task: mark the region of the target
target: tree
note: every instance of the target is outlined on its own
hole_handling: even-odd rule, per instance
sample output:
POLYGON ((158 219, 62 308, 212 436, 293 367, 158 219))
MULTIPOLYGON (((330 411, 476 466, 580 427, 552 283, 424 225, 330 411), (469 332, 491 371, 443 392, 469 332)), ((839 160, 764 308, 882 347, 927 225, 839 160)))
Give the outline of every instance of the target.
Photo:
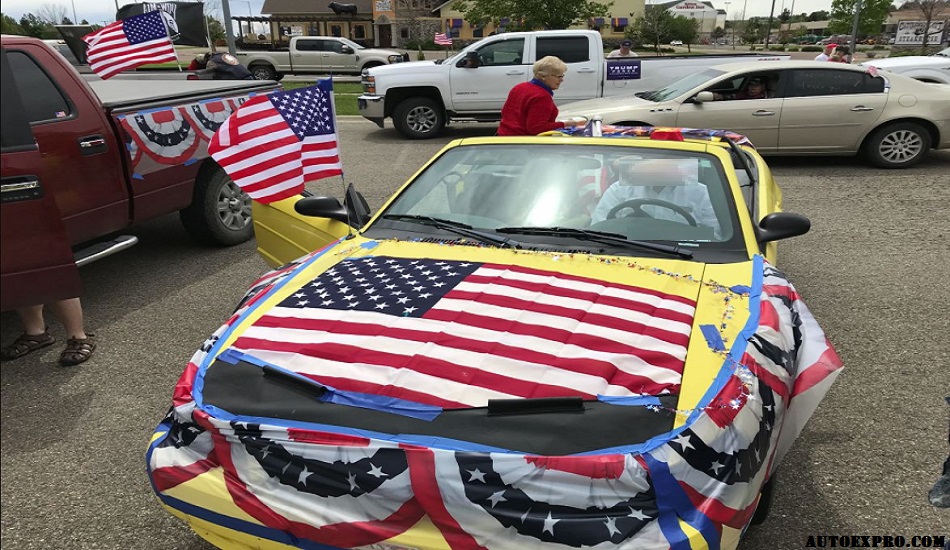
POLYGON ((687 47, 691 53, 690 45, 696 43, 699 32, 699 21, 695 19, 682 16, 677 16, 672 20, 671 34, 674 39, 681 40, 687 47))
POLYGON ((643 44, 653 44, 656 51, 660 53, 660 44, 668 41, 671 35, 673 26, 673 16, 668 10, 661 6, 646 5, 644 15, 638 17, 628 31, 629 34, 639 42, 643 44))
POLYGON ((455 5, 466 17, 469 21, 491 21, 497 24, 504 18, 517 22, 517 27, 525 29, 564 29, 592 18, 606 16, 614 3, 603 4, 589 0, 463 0, 455 5))
POLYGON ((50 25, 56 25, 63 24, 64 19, 68 19, 68 13, 66 8, 60 4, 44 3, 46 4, 41 5, 37 12, 38 19, 50 25))
POLYGON ((24 35, 39 38, 52 38, 58 34, 52 26, 35 15, 31 13, 27 13, 20 19, 19 23, 24 35))
POLYGON ((206 15, 207 26, 212 44, 220 40, 226 40, 226 33, 223 24, 216 18, 210 15, 206 15))
MULTIPOLYGON (((861 0, 862 4, 858 29, 858 34, 862 36, 880 34, 882 26, 890 13, 890 0, 861 0)), ((828 32, 834 34, 850 34, 852 30, 857 0, 833 0, 831 14, 828 27, 828 32)))
POLYGON ((818 11, 810 13, 807 17, 807 21, 811 22, 822 21, 828 20, 830 16, 829 12, 822 10, 823 11, 818 11))
POLYGON ((725 31, 723 27, 721 27, 717 26, 712 32, 711 34, 711 38, 717 41, 725 36, 725 31))
POLYGON ((9 16, 0 12, 0 34, 24 35, 23 30, 16 21, 16 20, 9 16))
POLYGON ((757 17, 753 17, 746 21, 743 27, 741 36, 743 41, 749 44, 754 44, 764 39, 767 31, 767 24, 757 17))
POLYGON ((913 0, 902 5, 901 9, 915 8, 920 12, 925 22, 925 29, 927 29, 923 36, 922 54, 926 55, 930 35, 929 31, 932 21, 942 19, 945 10, 950 10, 950 3, 938 0, 913 0))
POLYGON ((424 33, 422 21, 419 19, 423 17, 431 17, 432 10, 440 3, 435 0, 396 0, 396 11, 399 15, 401 19, 406 19, 409 32, 408 39, 414 39, 431 38, 432 34, 424 33), (428 36, 423 36, 424 34, 428 34, 428 36))

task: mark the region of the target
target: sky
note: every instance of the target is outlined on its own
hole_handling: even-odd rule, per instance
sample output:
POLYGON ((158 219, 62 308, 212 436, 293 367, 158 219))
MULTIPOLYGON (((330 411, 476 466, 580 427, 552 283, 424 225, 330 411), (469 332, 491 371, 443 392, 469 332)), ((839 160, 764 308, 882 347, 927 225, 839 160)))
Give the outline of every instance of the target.
MULTIPOLYGON (((92 23, 101 23, 114 21, 117 2, 119 6, 129 3, 124 0, 2 0, 2 12, 18 20, 27 12, 37 13, 44 5, 58 6, 64 9, 68 17, 72 18, 75 12, 76 21, 86 20, 92 23)), ((772 4, 772 0, 731 0, 727 8, 725 0, 712 0, 712 5, 720 9, 727 10, 730 18, 740 16, 744 7, 747 17, 758 16, 768 17, 772 4)), ((783 8, 794 9, 794 13, 809 13, 822 10, 830 11, 832 0, 775 0, 774 15, 780 14, 783 8)), ((230 0, 231 15, 247 15, 249 7, 253 15, 259 15, 263 0, 230 0)), ((226 0, 213 0, 217 5, 226 0)))

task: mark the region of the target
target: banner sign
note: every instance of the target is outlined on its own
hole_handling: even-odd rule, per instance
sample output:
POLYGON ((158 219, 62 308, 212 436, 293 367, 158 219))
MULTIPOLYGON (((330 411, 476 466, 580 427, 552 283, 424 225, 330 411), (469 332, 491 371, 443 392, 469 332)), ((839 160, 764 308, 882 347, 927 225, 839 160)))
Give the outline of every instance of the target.
POLYGON ((632 80, 641 78, 641 60, 637 59, 620 59, 616 60, 607 60, 606 65, 607 69, 606 74, 606 80, 632 80))
POLYGON ((171 1, 169 2, 149 2, 123 5, 116 13, 116 19, 123 19, 136 15, 160 9, 168 15, 165 19, 169 23, 172 42, 176 45, 209 46, 203 10, 203 2, 185 2, 171 1))
MULTIPOLYGON (((894 45, 923 45, 924 31, 926 25, 926 21, 900 21, 896 32, 894 45)), ((930 45, 941 45, 946 21, 940 20, 931 22, 926 42, 930 45)))

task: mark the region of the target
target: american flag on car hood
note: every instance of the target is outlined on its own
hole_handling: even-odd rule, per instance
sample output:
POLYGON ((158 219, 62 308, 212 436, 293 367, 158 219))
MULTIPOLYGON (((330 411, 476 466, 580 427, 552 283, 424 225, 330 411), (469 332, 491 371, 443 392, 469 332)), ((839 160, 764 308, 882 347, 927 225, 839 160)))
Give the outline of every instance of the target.
POLYGON ((261 280, 249 298, 192 359, 177 386, 172 408, 147 453, 152 483, 164 505, 197 526, 220 525, 232 539, 259 548, 261 538, 290 546, 353 548, 377 543, 400 548, 535 548, 688 549, 702 542, 710 548, 732 548, 754 510, 759 491, 842 367, 833 349, 785 276, 759 258, 742 264, 715 265, 659 260, 615 259, 416 243, 335 244, 261 280), (323 403, 351 411, 434 424, 455 411, 472 411, 497 398, 528 399, 555 395, 583 397, 588 407, 641 408, 659 418, 674 418, 659 436, 563 454, 525 452, 531 443, 516 439, 490 446, 453 433, 421 435, 409 430, 358 427, 344 412, 329 421, 308 421, 303 411, 323 403), (256 385, 221 386, 221 374, 240 368, 261 369, 312 391, 313 406, 262 397, 256 385), (221 396, 231 393, 233 407, 222 407, 221 396))

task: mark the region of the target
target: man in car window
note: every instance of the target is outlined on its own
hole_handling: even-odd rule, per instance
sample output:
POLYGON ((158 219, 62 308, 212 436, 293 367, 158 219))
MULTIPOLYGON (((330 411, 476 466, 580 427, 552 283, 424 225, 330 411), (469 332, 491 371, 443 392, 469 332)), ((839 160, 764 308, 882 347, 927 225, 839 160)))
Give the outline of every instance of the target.
MULTIPOLYGON (((652 203, 643 203, 640 208, 646 217, 686 224, 691 222, 677 209, 682 209, 695 221, 696 225, 712 228, 718 239, 720 232, 720 225, 712 206, 706 186, 698 182, 698 166, 695 160, 683 159, 644 159, 637 157, 622 157, 618 162, 619 179, 606 190, 591 215, 591 225, 605 220, 612 209, 625 202, 641 199, 652 203), (672 208, 662 205, 665 203, 679 208, 672 208)), ((621 208, 613 217, 621 218, 635 213, 633 208, 621 208)))
POLYGON ((769 97, 765 79, 762 77, 751 77, 746 80, 742 88, 738 91, 734 93, 728 93, 714 92, 714 100, 733 100, 756 99, 763 99, 769 97))

